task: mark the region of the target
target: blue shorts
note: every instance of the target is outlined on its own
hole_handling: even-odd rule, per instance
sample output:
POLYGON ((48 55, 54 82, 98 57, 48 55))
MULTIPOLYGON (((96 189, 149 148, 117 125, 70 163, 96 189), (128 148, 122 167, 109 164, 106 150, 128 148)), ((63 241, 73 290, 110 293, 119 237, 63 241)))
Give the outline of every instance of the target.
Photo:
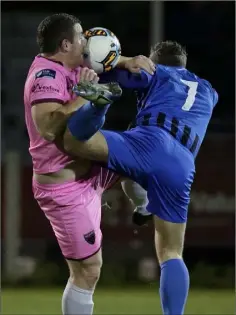
POLYGON ((117 132, 101 130, 107 142, 109 151, 108 168, 122 175, 130 178, 140 184, 147 191, 149 203, 147 207, 148 211, 164 220, 175 223, 183 223, 187 221, 188 206, 190 201, 190 196, 191 186, 194 178, 195 170, 194 158, 191 152, 165 131, 155 126, 138 126, 128 131, 122 132, 117 132))

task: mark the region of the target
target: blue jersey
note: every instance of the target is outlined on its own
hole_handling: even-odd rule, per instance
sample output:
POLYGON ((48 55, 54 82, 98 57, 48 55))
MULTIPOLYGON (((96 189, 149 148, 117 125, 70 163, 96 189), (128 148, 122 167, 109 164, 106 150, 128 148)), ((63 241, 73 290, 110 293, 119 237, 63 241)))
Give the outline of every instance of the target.
POLYGON ((124 88, 130 88, 136 90, 138 98, 137 107, 136 126, 129 131, 117 132, 102 130, 101 131, 107 142, 109 153, 108 168, 139 183, 147 192, 149 202, 147 206, 148 211, 156 215, 163 220, 176 223, 186 223, 191 187, 195 172, 195 158, 202 142, 215 105, 218 99, 217 94, 208 82, 198 77, 184 68, 158 65, 155 74, 152 76, 143 71, 137 75, 117 69, 101 76, 103 81, 116 81, 124 88))
POLYGON ((189 142, 193 146, 189 148, 193 153, 196 156, 205 135, 212 113, 214 107, 218 100, 218 95, 209 82, 200 78, 186 69, 181 67, 171 67, 158 65, 155 74, 152 76, 142 70, 140 74, 132 74, 124 70, 116 70, 103 76, 103 80, 108 81, 116 81, 124 88, 131 88, 137 91, 138 103, 137 101, 138 112, 136 118, 136 125, 157 125, 162 128, 165 129, 181 142, 185 145, 189 142))

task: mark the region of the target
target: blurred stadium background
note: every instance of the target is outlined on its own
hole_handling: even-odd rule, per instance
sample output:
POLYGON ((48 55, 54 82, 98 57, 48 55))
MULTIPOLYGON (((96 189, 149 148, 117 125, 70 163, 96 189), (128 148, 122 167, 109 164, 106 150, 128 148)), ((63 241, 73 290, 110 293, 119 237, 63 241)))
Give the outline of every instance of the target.
MULTIPOLYGON (((186 314, 231 314, 235 313, 234 289, 234 254, 235 240, 234 236, 235 184, 234 178, 235 156, 234 150, 235 140, 234 128, 235 56, 235 3, 229 1, 167 2, 102 2, 69 2, 3 1, 2 6, 2 62, 1 66, 2 128, 2 220, 1 236, 2 240, 2 314, 60 314, 60 297, 67 278, 67 269, 49 224, 33 199, 31 187, 32 168, 28 148, 28 138, 24 122, 23 99, 23 87, 29 66, 37 50, 35 39, 36 27, 41 20, 50 13, 65 12, 80 16, 84 30, 95 25, 110 28, 121 40, 123 56, 133 56, 139 54, 148 55, 150 45, 162 39, 176 40, 187 47, 189 55, 188 68, 211 82, 219 93, 219 102, 216 108, 204 143, 197 159, 197 173, 192 195, 186 239, 185 257, 191 273, 191 290, 186 314)), ((104 237, 104 262, 103 273, 95 297, 96 304, 95 314, 160 314, 157 282, 159 270, 157 265, 152 240, 153 236, 151 226, 136 230, 131 224, 131 207, 120 190, 112 190, 106 195, 111 205, 111 209, 104 208, 102 226, 104 237)), ((135 100, 132 94, 126 93, 121 101, 110 110, 107 121, 107 128, 125 130, 135 114, 135 100)))

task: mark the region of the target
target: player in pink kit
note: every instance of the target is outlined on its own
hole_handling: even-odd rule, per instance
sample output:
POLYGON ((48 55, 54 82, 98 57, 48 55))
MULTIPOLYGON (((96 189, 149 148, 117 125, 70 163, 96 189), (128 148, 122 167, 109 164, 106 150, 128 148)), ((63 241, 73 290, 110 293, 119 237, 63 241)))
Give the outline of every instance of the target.
MULTIPOLYGON (((119 178, 112 173, 100 167, 93 166, 86 178, 82 177, 89 171, 90 165, 81 161, 74 161, 72 157, 67 154, 57 147, 55 143, 45 140, 40 134, 41 115, 45 116, 53 105, 44 110, 48 104, 66 104, 73 99, 73 94, 70 93, 70 89, 77 81, 79 69, 72 71, 66 68, 60 63, 47 59, 42 56, 36 56, 34 61, 31 66, 25 87, 26 122, 28 129, 30 140, 30 153, 32 157, 34 174, 33 183, 34 195, 44 213, 50 221, 57 238, 65 259, 84 259, 95 253, 100 249, 101 243, 100 219, 101 205, 101 195, 104 189, 108 188, 119 178), (58 211, 61 205, 67 205, 62 211, 58 211), (77 163, 79 163, 79 173, 77 173, 77 163), (63 176, 59 174, 63 172, 63 176)), ((41 123, 45 123, 44 118, 41 123)))
MULTIPOLYGON (((24 90, 25 117, 30 140, 30 152, 33 162, 33 187, 34 197, 50 222, 64 256, 68 264, 70 272, 70 278, 65 289, 62 300, 63 315, 83 314, 91 315, 93 311, 93 294, 96 283, 99 278, 102 261, 101 245, 102 235, 100 228, 101 214, 101 197, 104 190, 109 188, 120 179, 113 173, 86 160, 78 159, 68 155, 63 149, 61 138, 65 128, 67 119, 77 110, 88 101, 74 95, 71 88, 80 80, 98 82, 99 78, 93 70, 79 67, 83 64, 83 49, 86 42, 84 38, 82 29, 79 21, 76 17, 65 14, 57 14, 46 18, 39 24, 37 39, 40 50, 40 55, 36 56, 30 68, 24 90)), ((135 71, 140 67, 152 72, 149 60, 142 57, 129 58, 121 57, 118 66, 125 67, 131 71, 135 71)))

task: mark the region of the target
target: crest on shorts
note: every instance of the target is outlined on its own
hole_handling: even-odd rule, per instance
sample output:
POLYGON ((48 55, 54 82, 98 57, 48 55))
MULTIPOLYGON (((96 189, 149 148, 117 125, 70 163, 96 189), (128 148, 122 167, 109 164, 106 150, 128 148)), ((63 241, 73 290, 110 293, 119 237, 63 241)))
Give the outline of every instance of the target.
POLYGON ((92 245, 95 243, 95 233, 93 229, 92 231, 88 232, 90 233, 84 234, 84 238, 86 242, 92 245))

